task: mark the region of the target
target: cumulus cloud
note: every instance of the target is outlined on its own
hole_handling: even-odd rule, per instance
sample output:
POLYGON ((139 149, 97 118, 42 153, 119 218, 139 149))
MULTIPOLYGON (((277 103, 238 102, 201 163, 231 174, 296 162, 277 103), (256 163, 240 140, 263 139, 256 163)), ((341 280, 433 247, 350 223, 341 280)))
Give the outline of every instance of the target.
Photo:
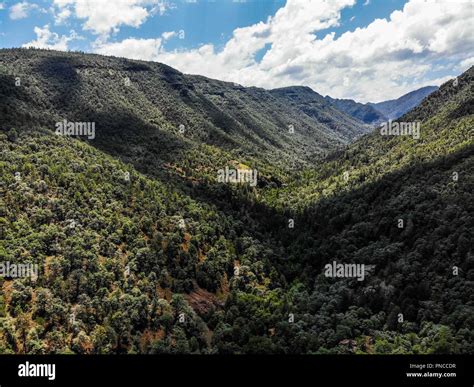
POLYGON ((23 45, 23 47, 32 47, 44 49, 52 49, 56 50, 65 51, 68 49, 68 42, 75 39, 79 38, 77 34, 73 31, 71 31, 69 36, 62 35, 62 37, 56 33, 50 31, 49 25, 45 25, 43 28, 39 27, 35 27, 34 31, 36 35, 36 39, 23 45))
MULTIPOLYGON (((271 88, 293 85, 307 85, 322 94, 340 98, 352 98, 362 102, 370 101, 374 102, 395 98, 416 88, 431 84, 439 84, 451 76, 455 76, 474 62, 473 3, 464 1, 409 0, 402 9, 393 12, 388 18, 374 20, 366 26, 337 36, 330 30, 341 23, 341 11, 354 5, 357 0, 287 0, 286 4, 266 20, 246 27, 236 29, 221 50, 209 43, 193 49, 167 51, 164 43, 178 35, 172 30, 154 38, 130 38, 120 41, 110 41, 111 34, 122 26, 138 27, 154 14, 166 12, 171 6, 165 0, 122 0, 115 2, 113 7, 105 5, 105 0, 53 0, 56 11, 56 19, 62 21, 74 17, 84 20, 83 27, 99 37, 92 45, 92 51, 102 54, 163 62, 186 73, 199 74, 244 85, 271 88)), ((66 47, 71 37, 59 36, 49 31, 49 26, 35 28, 37 39, 26 45, 45 46, 57 48, 66 47)))
POLYGON ((161 37, 156 39, 126 39, 120 42, 112 43, 99 43, 96 45, 95 52, 101 54, 116 56, 121 57, 126 57, 132 59, 137 59, 153 61, 162 48, 162 41, 161 37))
MULTIPOLYGON (((223 78, 226 73, 228 77, 239 78, 247 73, 246 69, 256 65, 254 57, 256 53, 268 44, 272 44, 273 55, 278 57, 268 59, 268 52, 266 64, 262 64, 262 69, 272 65, 271 61, 277 62, 291 60, 297 46, 313 39, 312 31, 338 25, 339 10, 346 6, 354 4, 355 0, 336 0, 329 2, 317 1, 289 0, 286 5, 266 21, 247 27, 235 29, 233 36, 227 43, 221 52, 217 52, 213 44, 206 44, 197 49, 178 52, 167 52, 161 49, 155 52, 154 60, 159 60, 176 66, 189 73, 199 73, 213 77, 223 78)), ((108 43, 100 46, 100 52, 107 53, 109 46, 117 54, 117 47, 120 47, 115 43, 108 43)), ((129 56, 125 49, 120 53, 124 56, 129 56)), ((143 43, 143 39, 136 39, 137 42, 143 43)), ((149 39, 149 44, 153 44, 149 39)), ((126 40, 130 43, 131 39, 126 40)))
POLYGON ((457 67, 459 70, 459 72, 463 72, 470 68, 470 67, 474 66, 474 56, 467 58, 460 62, 460 63, 457 67))
POLYGON ((22 19, 28 17, 30 11, 33 9, 37 8, 37 5, 28 3, 29 2, 24 1, 22 2, 17 3, 10 7, 10 13, 9 15, 12 20, 17 20, 22 19))
POLYGON ((397 97, 415 88, 430 84, 438 84, 447 78, 429 78, 433 65, 439 62, 447 62, 447 67, 454 70, 461 63, 471 63, 474 56, 474 33, 472 25, 472 2, 446 2, 418 0, 410 0, 403 9, 392 13, 388 19, 377 19, 364 28, 357 28, 338 37, 333 33, 322 35, 317 32, 339 25, 341 10, 354 4, 355 0, 322 1, 288 0, 285 6, 266 21, 235 30, 232 37, 221 51, 217 51, 213 44, 207 44, 192 50, 167 52, 155 39, 128 39, 122 43, 104 43, 97 52, 164 62, 184 72, 199 74, 243 84, 271 88, 292 85, 308 85, 320 93, 342 98, 354 98, 361 101, 379 101, 397 97), (269 47, 260 62, 255 61, 255 56, 260 50, 269 47), (133 50, 134 42, 140 45, 141 51, 133 50))
POLYGON ((56 11, 53 7, 52 13, 53 11, 54 15, 55 24, 63 24, 71 15, 72 14, 70 9, 66 8, 62 8, 56 11))
POLYGON ((85 21, 83 28, 104 37, 108 37, 111 33, 116 32, 122 26, 138 27, 146 21, 148 17, 158 12, 162 14, 167 10, 169 6, 167 1, 161 0, 122 0, 111 2, 108 0, 53 0, 53 3, 57 10, 57 22, 61 22, 72 15, 85 21))
POLYGON ((176 34, 176 32, 174 31, 170 31, 162 33, 162 36, 164 40, 167 40, 175 36, 176 34))

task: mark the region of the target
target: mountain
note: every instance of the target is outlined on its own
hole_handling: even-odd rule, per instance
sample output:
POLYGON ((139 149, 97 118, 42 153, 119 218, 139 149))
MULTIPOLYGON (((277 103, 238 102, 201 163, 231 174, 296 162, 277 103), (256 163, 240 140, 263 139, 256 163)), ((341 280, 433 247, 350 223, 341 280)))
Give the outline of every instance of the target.
POLYGON ((283 168, 301 164, 339 148, 364 132, 363 124, 341 113, 333 117, 321 113, 321 119, 301 113, 299 109, 276 97, 274 93, 258 88, 245 88, 238 85, 197 76, 185 75, 163 64, 92 55, 35 50, 1 50, 0 55, 0 70, 5 84, 2 95, 7 105, 2 125, 21 129, 25 123, 54 129, 56 123, 65 119, 75 122, 95 122, 97 134, 94 143, 96 147, 129 160, 147 159, 157 166, 173 164, 175 160, 193 153, 196 159, 212 158, 224 152, 229 160, 244 156, 250 164, 263 160, 279 165, 283 168), (20 77, 23 86, 18 88, 9 82, 11 76, 20 77))
POLYGON ((447 83, 401 119, 420 123, 420 138, 382 135, 378 129, 343 147, 355 134, 349 130, 355 121, 306 89, 267 91, 182 74, 162 64, 74 53, 34 50, 1 50, 0 63, 0 263, 38 265, 38 276, 21 278, 2 274, 0 282, 0 353, 155 353, 164 354, 191 353, 221 354, 262 353, 298 354, 337 353, 473 353, 472 306, 474 205, 472 198, 474 169, 473 128, 474 67, 459 77, 457 86, 447 83), (54 134, 55 124, 65 119, 96 122, 96 137, 89 140, 54 134), (226 168, 257 169, 258 185, 222 183, 218 171, 226 168), (325 266, 334 262, 363 265, 364 278, 332 278, 325 275, 325 266), (285 126, 294 124, 294 134, 285 126))
POLYGON ((301 225, 297 235, 288 236, 282 243, 296 249, 293 260, 286 260, 286 265, 293 268, 293 277, 301 280, 303 273, 316 282, 311 295, 302 312, 317 317, 307 322, 309 328, 316 330, 320 321, 333 318, 333 310, 343 311, 344 317, 333 322, 340 325, 342 337, 342 321, 354 317, 357 322, 348 329, 352 332, 360 330, 361 319, 368 323, 381 318, 383 322, 368 335, 363 334, 349 344, 357 352, 399 353, 418 352, 421 344, 419 335, 435 328, 442 347, 432 351, 473 351, 472 315, 474 308, 469 295, 474 273, 474 251, 469 241, 473 239, 474 203, 472 192, 474 188, 474 66, 457 78, 457 83, 447 82, 429 96, 417 107, 401 117, 400 122, 420 123, 420 139, 410 136, 384 136, 379 128, 350 145, 343 152, 333 155, 316 167, 301 171, 291 184, 281 188, 268 190, 263 201, 274 208, 289 211, 293 208, 294 223, 301 225), (359 285, 345 286, 336 281, 328 283, 321 275, 325 264, 332 261, 365 264, 369 274, 359 285), (412 333, 418 338, 409 344, 412 333))
POLYGON ((293 180, 292 184, 277 190, 282 199, 281 204, 291 202, 296 208, 333 194, 336 190, 345 190, 346 182, 342 177, 347 171, 348 181, 354 189, 381 179, 385 176, 402 171, 418 164, 439 160, 466 149, 470 149, 473 142, 474 128, 472 124, 474 109, 474 66, 467 71, 457 78, 458 84, 449 81, 423 100, 421 104, 393 122, 419 123, 420 135, 418 139, 411 135, 382 135, 380 127, 349 145, 345 150, 330 155, 321 166, 301 171, 302 176, 293 180), (295 197, 286 197, 291 193, 295 197))
POLYGON ((327 102, 325 98, 308 87, 304 87, 294 86, 270 90, 270 93, 278 99, 285 101, 286 104, 299 110, 318 122, 323 122, 334 132, 334 136, 343 135, 346 140, 352 140, 369 131, 364 122, 351 114, 340 109, 327 102), (356 130, 353 128, 359 128, 356 130))
POLYGON ((367 124, 372 125, 377 125, 387 120, 385 116, 374 107, 369 104, 362 104, 350 99, 336 99, 326 96, 325 99, 331 104, 341 111, 367 124))
POLYGON ((398 118, 420 104, 424 99, 439 88, 434 86, 429 86, 410 92, 395 100, 391 100, 378 103, 370 103, 364 104, 348 99, 336 99, 326 96, 325 99, 336 108, 356 119, 370 125, 378 125, 388 120, 398 118))
POLYGON ((421 101, 435 91, 438 90, 438 86, 427 86, 411 92, 404 95, 397 99, 376 103, 369 103, 371 105, 388 119, 397 119, 415 107, 419 105, 421 101))

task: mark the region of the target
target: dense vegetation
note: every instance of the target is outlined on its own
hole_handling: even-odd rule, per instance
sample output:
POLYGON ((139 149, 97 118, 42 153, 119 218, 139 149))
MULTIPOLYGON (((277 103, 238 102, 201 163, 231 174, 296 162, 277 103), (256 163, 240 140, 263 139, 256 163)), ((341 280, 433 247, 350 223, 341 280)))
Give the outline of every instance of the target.
POLYGON ((351 116, 368 124, 375 125, 379 124, 385 121, 387 121, 387 117, 370 104, 366 104, 360 103, 350 99, 336 99, 326 96, 325 99, 334 106, 341 111, 351 116))
MULTIPOLYGON (((472 252, 474 167, 473 127, 474 67, 460 77, 457 86, 447 83, 402 119, 421 122, 421 139, 379 136, 377 130, 341 150, 341 146, 366 130, 341 112, 327 115, 328 107, 312 97, 305 109, 288 101, 288 95, 184 75, 164 65, 99 56, 31 50, 1 50, 0 55, 0 261, 38 263, 41 272, 37 279, 0 278, 0 353, 474 353, 474 256, 472 252), (89 141, 53 135, 54 123, 63 119, 97 122, 97 138, 89 141), (246 165, 259 170, 258 187, 217 183, 216 169, 246 165), (363 282, 353 278, 325 278, 323 266, 333 261, 366 264, 369 270, 363 282), (132 84, 127 87, 121 82, 128 76, 132 84), (17 75, 24 86, 14 86, 17 75), (287 125, 294 125, 294 133, 286 131, 287 125)), ((298 90, 290 97, 300 99, 308 90, 298 90)))
MULTIPOLYGON (((357 117, 351 112, 345 112, 341 109, 339 109, 326 99, 308 87, 302 87, 288 87, 270 90, 270 93, 280 100, 284 101, 290 106, 299 110, 316 121, 325 123, 326 126, 332 130, 332 136, 336 138, 342 137, 341 141, 353 140, 365 132, 370 131, 371 127, 360 123, 373 123, 373 121, 367 121, 365 117, 357 117), (353 130, 359 126, 362 126, 362 130, 353 130)), ((369 110, 374 110, 370 106, 369 110)))

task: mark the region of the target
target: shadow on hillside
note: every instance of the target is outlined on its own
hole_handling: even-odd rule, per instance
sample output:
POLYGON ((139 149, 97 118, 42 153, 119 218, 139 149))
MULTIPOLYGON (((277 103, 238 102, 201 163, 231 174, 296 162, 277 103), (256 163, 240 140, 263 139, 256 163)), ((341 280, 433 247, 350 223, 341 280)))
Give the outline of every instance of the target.
MULTIPOLYGON (((107 111, 100 111, 88 101, 84 101, 84 96, 91 94, 86 90, 82 90, 87 86, 82 81, 76 70, 87 71, 89 65, 75 56, 60 56, 50 57, 46 56, 41 58, 40 62, 35 69, 48 84, 48 89, 53 92, 52 103, 59 111, 67 112, 67 121, 86 122, 95 123, 95 138, 89 141, 89 144, 115 157, 119 157, 128 162, 133 162, 137 169, 144 171, 148 171, 148 165, 142 161, 150 156, 166 162, 174 152, 178 153, 186 149, 188 145, 183 139, 167 130, 163 130, 141 118, 130 109, 126 110, 113 107, 107 111)), ((122 64, 130 71, 140 71, 149 70, 148 66, 127 61, 122 64)))
POLYGON ((55 94, 53 98, 53 104, 57 106, 61 106, 63 111, 64 109, 77 103, 81 85, 80 78, 76 70, 80 66, 79 58, 67 56, 57 56, 53 57, 45 56, 33 69, 33 71, 37 71, 46 82, 53 87, 55 94))
POLYGON ((137 170, 148 174, 150 169, 156 161, 156 165, 160 169, 163 163, 173 160, 172 155, 183 152, 190 147, 184 139, 166 130, 162 130, 155 126, 146 122, 130 112, 118 110, 101 113, 92 113, 87 118, 96 123, 96 138, 90 142, 90 145, 133 164, 137 170), (151 164, 146 160, 152 160, 151 164))
MULTIPOLYGON (((384 240, 388 243, 402 243, 413 248, 420 236, 416 233, 401 233, 396 227, 396 220, 403 214, 411 212, 415 206, 431 203, 433 192, 424 192, 428 180, 431 185, 438 184, 439 178, 446 178, 446 186, 451 176, 447 174, 474 154, 474 146, 468 146, 454 153, 429 162, 413 164, 384 176, 379 180, 361 185, 327 198, 308 204, 307 208, 302 212, 280 211, 256 201, 253 194, 224 184, 204 182, 195 183, 184 177, 172 172, 167 176, 152 171, 148 175, 170 185, 184 195, 211 206, 234 219, 241 227, 237 230, 260 240, 271 240, 276 243, 275 250, 281 247, 296 247, 302 251, 298 261, 292 261, 285 257, 275 257, 274 264, 287 275, 289 280, 306 278, 309 282, 328 260, 321 257, 319 248, 321 241, 337 237, 343 240, 351 235, 345 236, 357 223, 359 228, 364 228, 364 222, 369 222, 372 230, 365 234, 361 232, 359 249, 363 249, 370 243, 384 240), (416 195, 406 197, 405 187, 418 190, 416 195), (288 228, 288 219, 294 219, 296 227, 292 230, 288 228), (372 219, 373 212, 377 213, 377 219, 372 219)), ((340 260, 350 259, 352 254, 346 253, 340 260)), ((425 227, 438 227, 435 220, 425 227)), ((382 268, 388 262, 380 262, 382 268)), ((445 201, 442 196, 435 199, 445 201)))
MULTIPOLYGON (((409 179, 422 179, 430 171, 447 170, 464 158, 473 154, 473 148, 469 147, 452 155, 427 163, 413 165, 384 176, 378 181, 365 184, 311 204, 304 212, 280 211, 258 202, 251 191, 237 190, 227 185, 202 181, 193 181, 165 167, 164 163, 171 162, 177 165, 187 165, 186 152, 191 145, 183 138, 167 130, 163 130, 139 117, 131 111, 111 110, 106 112, 88 111, 81 112, 81 105, 73 109, 80 112, 74 119, 81 121, 92 121, 96 123, 96 138, 89 144, 134 166, 138 171, 162 182, 184 195, 211 206, 235 220, 233 230, 239 235, 250 235, 262 241, 268 240, 272 243, 287 247, 296 246, 303 252, 299 262, 289 262, 286 257, 275 257, 275 264, 292 279, 303 276, 310 280, 315 273, 314 268, 318 270, 324 261, 320 259, 319 245, 324 238, 330 238, 342 234, 377 206, 383 208, 385 198, 394 198, 402 192, 401 181, 409 179), (288 219, 294 219, 297 226, 292 230, 288 229, 288 219), (363 212, 354 203, 360 204, 363 212), (299 245, 294 241, 301 241, 299 245), (313 266, 313 270, 306 269, 313 266)), ((64 102, 77 105, 77 101, 71 93, 69 87, 80 90, 81 82, 74 70, 75 61, 72 57, 59 59, 45 58, 39 69, 45 77, 54 83, 57 94, 54 98, 55 103, 60 107, 64 102)), ((374 232, 361 239, 365 242, 372 241, 385 237, 390 238, 391 226, 379 224, 374 232)), ((395 216, 398 209, 392 213, 390 209, 386 214, 388 218, 395 216)), ((408 236, 405 243, 414 243, 408 236)), ((408 198, 408 205, 414 199, 408 198)), ((230 233, 230 229, 222 233, 230 233)))
POLYGON ((30 112, 19 105, 18 101, 24 101, 26 105, 29 100, 28 94, 23 87, 19 87, 15 85, 16 80, 14 75, 0 74, 0 115, 1 113, 0 129, 4 130, 8 130, 12 128, 18 128, 29 123, 31 120, 31 116, 30 112))

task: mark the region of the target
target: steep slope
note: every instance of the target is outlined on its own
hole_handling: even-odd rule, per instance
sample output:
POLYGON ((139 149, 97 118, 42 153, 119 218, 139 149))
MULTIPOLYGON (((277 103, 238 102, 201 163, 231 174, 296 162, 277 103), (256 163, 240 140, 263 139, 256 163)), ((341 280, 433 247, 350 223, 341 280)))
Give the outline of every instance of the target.
POLYGON ((438 90, 438 86, 428 86, 417 90, 413 91, 402 96, 397 99, 376 103, 368 104, 372 106, 388 119, 396 119, 398 118, 420 104, 425 98, 435 91, 438 90))
MULTIPOLYGON (((322 192, 327 196, 340 189, 347 186, 346 181, 342 179, 344 172, 348 172, 347 182, 357 187, 380 178, 384 175, 405 168, 418 162, 430 161, 454 153, 471 145, 473 140, 474 128, 472 124, 474 89, 474 67, 472 67, 458 78, 458 83, 455 87, 452 81, 446 83, 438 90, 434 92, 417 107, 394 122, 401 122, 420 123, 420 136, 418 140, 409 135, 381 135, 381 127, 359 139, 342 152, 336 152, 329 157, 323 167, 319 166, 317 170, 313 169, 308 169, 303 172, 307 177, 294 180, 293 184, 301 188, 306 185, 310 186, 315 183, 325 188, 315 190, 314 186, 309 189, 312 195, 308 196, 298 194, 302 201, 310 202, 313 198, 319 198, 322 192)), ((288 185, 287 190, 292 190, 288 185)), ((286 190, 282 189, 280 193, 286 190)))
MULTIPOLYGON (((273 289, 284 286, 272 267, 270 259, 279 252, 277 244, 270 241, 270 235, 262 235, 258 219, 252 219, 252 205, 230 196, 226 198, 237 210, 221 211, 217 202, 196 201, 158 180, 153 180, 82 141, 55 135, 46 130, 17 134, 0 132, 0 262, 10 265, 38 265, 38 277, 17 278, 2 271, 0 278, 0 353, 213 353, 227 338, 218 336, 232 317, 224 315, 226 300, 257 292, 263 297, 270 293, 269 282, 273 289), (234 211, 241 218, 233 218, 234 211)), ((234 353, 245 351, 243 344, 234 346, 234 353)))
POLYGON ((347 99, 335 99, 328 96, 324 98, 338 109, 351 116, 367 124, 372 125, 376 125, 388 120, 385 116, 374 107, 369 104, 365 104, 359 103, 353 100, 347 99))
POLYGON ((21 128, 26 124, 34 123, 36 127, 54 128, 55 123, 66 119, 73 122, 95 122, 97 137, 90 143, 101 149, 130 161, 141 160, 142 165, 152 163, 157 169, 181 159, 191 159, 197 162, 193 169, 209 166, 205 159, 211 159, 222 153, 229 159, 247 160, 251 165, 260 162, 271 163, 286 168, 303 164, 322 154, 335 150, 361 133, 360 123, 354 121, 340 113, 338 118, 342 121, 340 133, 337 118, 329 123, 303 114, 263 89, 247 88, 198 76, 188 76, 162 64, 83 54, 36 50, 1 50, 0 55, 0 71, 2 78, 3 126, 21 128), (22 85, 16 88, 14 83, 17 76, 22 85))
POLYGON ((349 139, 261 89, 247 88, 199 77, 188 77, 164 65, 96 56, 32 50, 2 50, 0 68, 1 155, 0 164, 0 261, 15 264, 38 264, 40 273, 37 279, 0 277, 0 353, 168 353, 259 352, 268 350, 254 339, 267 341, 275 353, 284 349, 274 344, 261 327, 273 327, 285 318, 278 296, 284 298, 285 278, 272 265, 273 258, 285 255, 267 225, 282 216, 256 203, 259 189, 215 183, 218 168, 241 166, 243 161, 259 170, 259 185, 280 186, 276 175, 285 177, 295 165, 308 164, 318 153, 336 150, 349 139), (229 325, 240 324, 228 311, 236 301, 254 309, 269 308, 264 317, 238 343, 228 336, 229 325), (96 123, 95 137, 88 140, 54 135, 55 123, 64 120, 96 123), (289 132, 286 125, 293 125, 294 133, 289 132))
POLYGON ((281 234, 282 243, 294 253, 284 264, 293 271, 286 276, 300 282, 302 272, 314 286, 301 313, 318 316, 306 320, 308 328, 325 337, 334 333, 318 325, 323 321, 332 321, 336 331, 332 344, 351 333, 354 339, 339 347, 341 351, 396 353, 424 352, 419 335, 427 335, 438 339, 432 352, 457 351, 473 353, 474 349, 474 304, 471 296, 474 277, 474 250, 471 242, 474 238, 474 115, 472 100, 474 96, 474 66, 458 78, 458 83, 448 82, 422 102, 420 106, 399 119, 404 122, 420 122, 421 138, 417 140, 409 136, 383 136, 379 129, 350 145, 344 152, 334 155, 316 168, 304 171, 289 186, 266 191, 264 203, 289 212, 288 217, 294 218, 295 232, 281 234), (351 283, 324 277, 324 265, 334 261, 350 264, 364 264, 368 270, 364 281, 351 283), (372 330, 363 327, 370 324, 372 330))
POLYGON ((291 106, 301 111, 306 115, 319 122, 324 122, 327 127, 333 132, 333 136, 337 137, 342 136, 341 141, 348 142, 360 136, 369 130, 362 121, 345 113, 326 101, 325 98, 308 87, 288 87, 270 90, 270 94, 280 99, 291 106), (353 128, 359 128, 356 130, 353 128))
POLYGON ((38 279, 0 277, 0 353, 76 353, 147 352, 159 341, 169 343, 177 335, 181 341, 195 336, 195 350, 206 350, 202 320, 192 311, 179 294, 193 289, 198 254, 207 255, 207 247, 217 242, 215 226, 222 221, 208 206, 196 204, 181 195, 166 189, 163 184, 146 178, 129 166, 120 163, 83 142, 38 131, 13 138, 0 134, 1 153, 0 214, 1 232, 0 261, 15 264, 38 264, 39 270, 38 279), (178 312, 187 314, 187 323, 180 327, 172 320, 178 312), (188 237, 194 231, 200 235, 200 243, 188 237), (206 227, 204 233, 192 229, 206 227))

